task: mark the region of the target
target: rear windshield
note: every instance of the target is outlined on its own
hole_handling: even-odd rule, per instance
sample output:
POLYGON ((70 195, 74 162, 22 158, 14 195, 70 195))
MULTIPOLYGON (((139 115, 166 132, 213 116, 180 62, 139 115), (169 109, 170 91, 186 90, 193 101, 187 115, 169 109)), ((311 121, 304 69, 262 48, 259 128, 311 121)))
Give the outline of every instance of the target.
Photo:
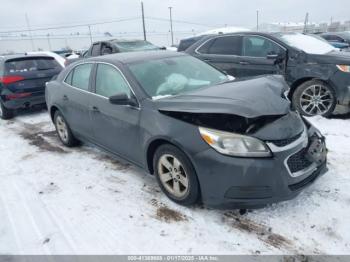
POLYGON ((151 50, 156 50, 160 48, 146 41, 123 41, 117 42, 119 41, 113 41, 114 45, 115 43, 120 51, 121 52, 142 51, 151 50))
POLYGON ((40 71, 45 70, 56 69, 60 68, 60 66, 56 61, 54 58, 48 57, 41 57, 35 58, 32 57, 28 58, 19 58, 6 61, 5 66, 5 73, 8 74, 24 73, 25 72, 40 71))

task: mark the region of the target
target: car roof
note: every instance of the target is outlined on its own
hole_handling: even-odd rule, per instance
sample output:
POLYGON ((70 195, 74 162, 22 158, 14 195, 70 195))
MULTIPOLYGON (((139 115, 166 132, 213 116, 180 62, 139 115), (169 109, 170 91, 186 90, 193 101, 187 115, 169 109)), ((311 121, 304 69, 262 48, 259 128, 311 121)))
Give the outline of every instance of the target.
POLYGON ((25 54, 13 54, 0 56, 1 57, 5 60, 16 59, 21 58, 34 57, 32 58, 41 57, 51 57, 51 56, 43 54, 29 54, 23 53, 25 54))
POLYGON ((151 60, 174 57, 184 56, 188 56, 188 55, 181 53, 176 52, 172 51, 159 50, 155 51, 149 51, 131 52, 119 53, 102 56, 95 57, 89 58, 86 61, 106 62, 111 63, 115 63, 117 62, 125 64, 134 63, 150 60, 151 60))

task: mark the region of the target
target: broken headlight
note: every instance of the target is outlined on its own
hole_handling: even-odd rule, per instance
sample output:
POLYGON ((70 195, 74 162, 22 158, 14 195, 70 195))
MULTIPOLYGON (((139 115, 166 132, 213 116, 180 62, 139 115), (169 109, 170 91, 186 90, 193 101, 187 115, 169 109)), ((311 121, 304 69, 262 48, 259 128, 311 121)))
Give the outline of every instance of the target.
POLYGON ((199 131, 203 140, 217 151, 222 154, 231 156, 244 157, 268 157, 272 156, 271 152, 267 145, 264 142, 252 137, 233 133, 216 130, 202 127, 199 127, 199 131))

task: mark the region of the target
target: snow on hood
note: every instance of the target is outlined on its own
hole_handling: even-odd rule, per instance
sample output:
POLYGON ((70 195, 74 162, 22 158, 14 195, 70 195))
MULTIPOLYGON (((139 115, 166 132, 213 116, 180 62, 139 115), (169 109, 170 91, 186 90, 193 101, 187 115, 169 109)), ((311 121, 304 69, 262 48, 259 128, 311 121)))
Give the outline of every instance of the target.
POLYGON ((168 97, 155 101, 159 111, 197 113, 213 113, 232 114, 249 118, 254 118, 262 116, 271 116, 286 115, 290 110, 290 102, 285 98, 283 98, 283 93, 289 88, 281 76, 266 76, 262 77, 253 78, 241 81, 235 81, 204 88, 194 91, 170 97, 168 97))
POLYGON ((282 34, 281 39, 289 45, 301 50, 309 54, 326 54, 333 51, 336 51, 337 49, 333 47, 333 46, 326 42, 318 39, 314 37, 298 33, 294 34, 282 34))

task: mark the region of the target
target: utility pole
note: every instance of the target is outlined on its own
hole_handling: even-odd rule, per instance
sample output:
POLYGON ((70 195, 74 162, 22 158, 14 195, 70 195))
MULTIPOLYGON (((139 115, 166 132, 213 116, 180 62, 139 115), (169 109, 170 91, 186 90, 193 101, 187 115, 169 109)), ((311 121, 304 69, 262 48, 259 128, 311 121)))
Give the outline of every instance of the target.
POLYGON ((142 18, 143 32, 145 42, 147 40, 146 33, 145 18, 144 12, 144 8, 143 1, 141 1, 141 8, 142 14, 142 18))
POLYGON ((172 41, 171 40, 172 45, 174 45, 174 41, 173 28, 172 13, 172 7, 169 7, 170 15, 170 23, 171 35, 171 39, 172 41))
POLYGON ((308 27, 307 29, 308 25, 309 17, 309 13, 306 13, 306 15, 304 25, 304 33, 307 33, 308 31, 308 27))
POLYGON ((25 13, 25 18, 27 26, 28 32, 30 38, 32 49, 32 51, 35 51, 34 41, 33 38, 30 25, 28 15, 27 17, 27 13, 25 13))
POLYGON ((257 24, 256 25, 257 31, 259 31, 259 10, 257 10, 256 13, 256 20, 257 24))
POLYGON ((50 52, 52 49, 50 39, 50 35, 48 32, 47 37, 49 49, 50 52))
POLYGON ((89 33, 91 45, 93 42, 91 30, 91 27, 92 26, 88 25, 89 33))

